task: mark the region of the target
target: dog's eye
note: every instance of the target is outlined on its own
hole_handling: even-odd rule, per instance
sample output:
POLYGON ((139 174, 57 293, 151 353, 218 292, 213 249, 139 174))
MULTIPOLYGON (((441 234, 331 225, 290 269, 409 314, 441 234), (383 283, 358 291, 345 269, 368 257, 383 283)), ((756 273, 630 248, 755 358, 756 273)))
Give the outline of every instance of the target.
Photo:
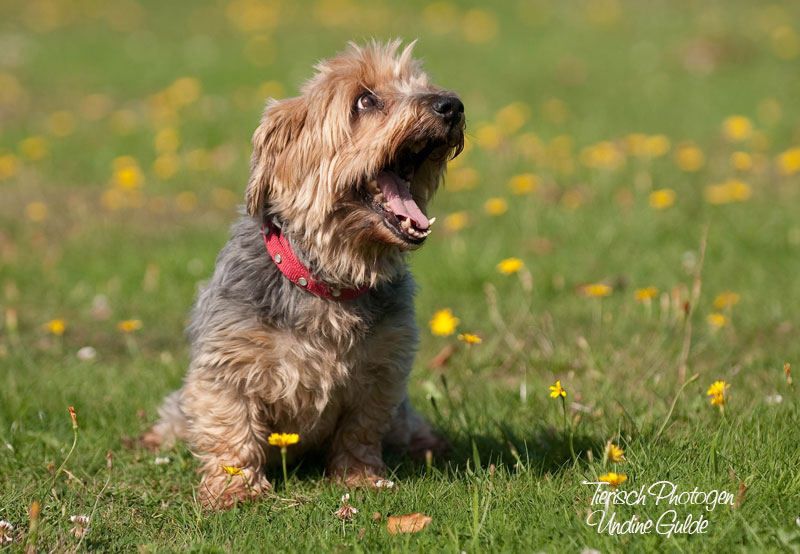
POLYGON ((356 106, 358 110, 368 110, 378 107, 379 102, 376 96, 371 93, 366 92, 368 93, 364 93, 357 99, 356 106))

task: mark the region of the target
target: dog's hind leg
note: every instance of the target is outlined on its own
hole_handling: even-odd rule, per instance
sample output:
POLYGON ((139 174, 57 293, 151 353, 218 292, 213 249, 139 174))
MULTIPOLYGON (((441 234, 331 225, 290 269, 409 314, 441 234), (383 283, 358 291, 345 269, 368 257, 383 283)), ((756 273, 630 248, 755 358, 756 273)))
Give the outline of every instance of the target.
POLYGON ((160 420, 148 431, 142 434, 140 440, 145 447, 155 451, 161 448, 171 448, 177 439, 186 440, 188 431, 188 421, 180 406, 181 400, 182 388, 166 397, 158 411, 160 420))
POLYGON ((424 458, 429 450, 435 456, 443 455, 451 449, 448 441, 433 430, 432 426, 419 414, 414 411, 407 396, 398 407, 392 422, 390 430, 384 439, 384 445, 406 451, 415 458, 424 458))

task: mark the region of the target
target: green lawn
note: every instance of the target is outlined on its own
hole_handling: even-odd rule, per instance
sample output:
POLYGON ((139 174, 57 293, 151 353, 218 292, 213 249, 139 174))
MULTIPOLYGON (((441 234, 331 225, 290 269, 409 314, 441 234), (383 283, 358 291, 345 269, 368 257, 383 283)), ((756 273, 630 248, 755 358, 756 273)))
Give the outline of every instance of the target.
POLYGON ((89 551, 306 552, 341 551, 552 552, 800 552, 800 460, 797 393, 783 367, 794 362, 800 380, 800 221, 800 6, 795 2, 586 0, 516 0, 507 2, 271 1, 6 0, 0 4, 0 518, 15 526, 3 551, 89 551), (416 307, 423 340, 409 387, 416 406, 454 443, 451 455, 428 466, 388 452, 394 489, 350 494, 358 513, 347 523, 335 517, 343 491, 325 480, 321 460, 308 459, 290 470, 288 483, 275 471, 276 496, 223 513, 204 513, 194 500, 197 463, 184 445, 156 456, 131 442, 154 421, 162 397, 179 386, 189 358, 183 328, 197 288, 210 274, 248 180, 249 140, 267 96, 294 95, 316 60, 370 37, 419 39, 416 50, 437 83, 460 92, 467 108, 468 146, 431 209, 438 227, 411 263, 420 286, 416 307), (611 471, 628 476, 617 490, 629 493, 668 480, 681 491, 728 491, 734 507, 655 503, 608 506, 605 519, 672 522, 703 516, 709 523, 702 534, 609 533, 586 524, 595 487, 583 484, 611 471), (416 534, 390 535, 386 517, 414 512, 432 517, 430 527, 416 534), (460 320, 452 336, 434 336, 427 323, 443 308, 460 320), (705 392, 717 380, 730 383, 721 412, 705 392), (70 515, 91 515, 90 529, 82 540, 72 534, 70 515), (605 462, 603 453, 607 440, 624 449, 626 462, 605 462), (496 268, 505 257, 522 259, 524 269, 507 276, 496 268), (568 393, 563 402, 548 395, 557 379, 568 393), (457 347, 442 366, 430 361, 451 344, 457 347), (77 411, 77 445, 67 457, 74 440, 68 406, 77 411), (483 342, 467 346, 458 333, 478 334, 483 342), (35 502, 41 510, 34 528, 28 511, 35 502))

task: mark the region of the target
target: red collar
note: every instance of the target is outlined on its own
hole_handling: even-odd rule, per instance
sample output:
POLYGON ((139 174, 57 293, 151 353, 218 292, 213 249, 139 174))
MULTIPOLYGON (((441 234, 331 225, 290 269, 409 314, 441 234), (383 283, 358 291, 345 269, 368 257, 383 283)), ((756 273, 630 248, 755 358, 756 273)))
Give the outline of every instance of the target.
POLYGON ((262 225, 262 233, 267 251, 281 273, 293 283, 309 292, 321 297, 338 300, 348 300, 357 298, 367 293, 370 287, 364 287, 357 289, 339 289, 330 287, 313 277, 308 269, 297 259, 287 239, 273 223, 269 222, 262 225))

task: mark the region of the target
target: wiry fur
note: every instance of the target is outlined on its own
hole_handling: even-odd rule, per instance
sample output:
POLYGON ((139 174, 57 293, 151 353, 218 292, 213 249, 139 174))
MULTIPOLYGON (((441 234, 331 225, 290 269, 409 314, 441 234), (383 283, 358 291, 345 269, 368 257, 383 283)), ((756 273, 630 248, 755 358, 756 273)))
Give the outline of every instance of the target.
POLYGON ((381 443, 390 442, 418 452, 441 449, 445 444, 411 408, 406 395, 406 381, 412 365, 417 336, 413 307, 414 283, 405 266, 404 251, 415 248, 393 234, 359 196, 359 188, 409 142, 435 136, 445 141, 416 171, 410 191, 423 211, 441 180, 447 156, 459 152, 463 139, 463 120, 447 128, 430 109, 430 97, 443 91, 430 85, 418 62, 411 58, 411 44, 398 54, 399 42, 361 47, 351 44, 346 52, 317 66, 318 73, 304 86, 300 97, 270 102, 254 135, 251 175, 247 190, 247 213, 233 226, 231 238, 218 257, 214 275, 197 300, 188 330, 192 359, 183 387, 168 397, 159 412, 161 419, 144 438, 153 445, 184 438, 203 461, 200 498, 208 507, 226 507, 251 493, 242 479, 229 480, 221 465, 241 467, 254 493, 270 490, 262 468, 281 459, 267 441, 270 432, 299 432, 301 443, 288 449, 291 456, 298 456, 312 448, 327 447, 329 473, 349 484, 374 480, 382 475, 381 443), (295 252, 319 279, 336 288, 371 286, 368 293, 352 301, 323 299, 297 287, 282 275, 266 251, 261 235, 261 218, 271 218, 289 240, 295 252), (385 109, 362 117, 353 112, 353 102, 364 89, 379 94, 385 109))

